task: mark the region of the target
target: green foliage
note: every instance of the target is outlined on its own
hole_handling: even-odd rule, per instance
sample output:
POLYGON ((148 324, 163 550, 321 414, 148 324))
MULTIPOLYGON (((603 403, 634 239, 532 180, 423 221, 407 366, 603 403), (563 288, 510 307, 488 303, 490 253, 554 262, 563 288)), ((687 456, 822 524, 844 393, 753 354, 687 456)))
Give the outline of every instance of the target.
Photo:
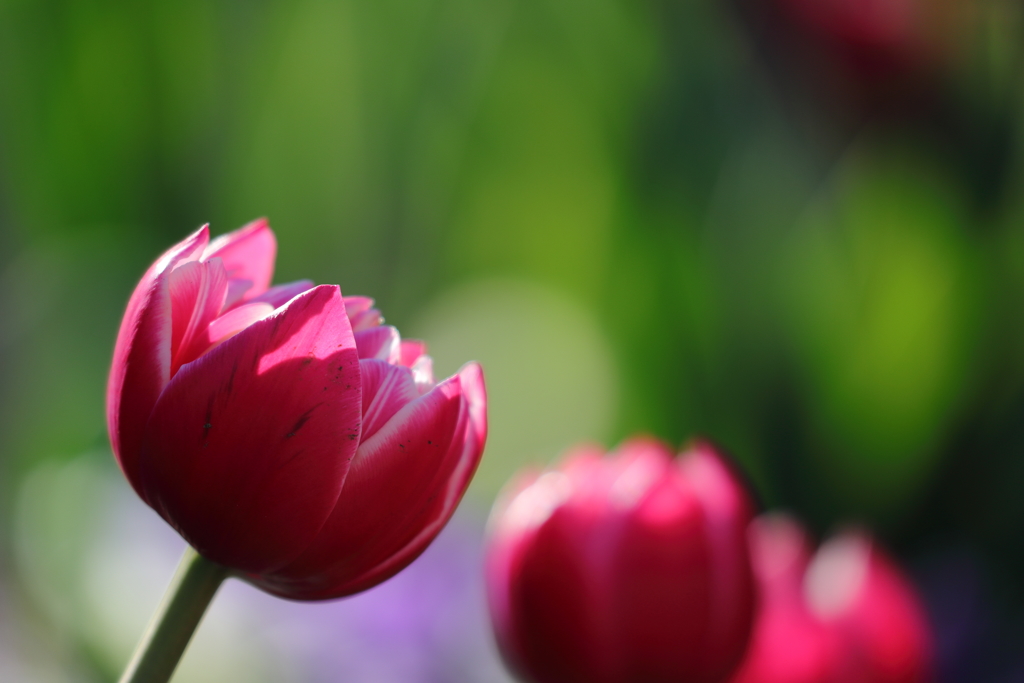
MULTIPOLYGON (((997 518, 1006 537, 1024 532, 1024 514, 988 499, 992 485, 1009 492, 1023 484, 1021 419, 1024 399, 1024 257, 1019 90, 1019 12, 996 0, 979 3, 980 25, 928 80, 858 98, 864 83, 816 90, 766 46, 744 3, 593 0, 384 0, 129 3, 115 0, 8 2, 0 8, 0 565, 9 552, 15 492, 29 468, 95 447, 104 440, 103 387, 117 323, 133 283, 155 254, 205 220, 219 233, 266 214, 280 237, 278 282, 308 277, 374 296, 392 323, 431 342, 443 372, 476 355, 492 365, 493 454, 475 494, 487 499, 520 463, 549 461, 580 439, 613 442, 639 431, 679 444, 698 433, 722 442, 746 468, 767 503, 793 508, 820 529, 845 520, 869 520, 903 544, 962 525, 968 535, 997 518)), ((994 539, 989 550, 1015 567, 1024 561, 994 539)))

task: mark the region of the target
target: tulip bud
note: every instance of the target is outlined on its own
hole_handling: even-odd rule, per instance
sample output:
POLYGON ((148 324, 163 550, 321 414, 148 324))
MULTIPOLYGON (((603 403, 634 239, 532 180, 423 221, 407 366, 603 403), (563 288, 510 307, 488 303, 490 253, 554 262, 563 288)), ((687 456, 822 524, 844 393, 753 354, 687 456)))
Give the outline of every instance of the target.
POLYGON ((634 439, 609 457, 594 449, 578 450, 552 471, 527 478, 493 511, 486 572, 492 620, 500 649, 511 668, 534 683, 642 683, 660 681, 714 683, 726 679, 743 654, 751 626, 754 597, 745 533, 752 514, 752 501, 726 461, 709 444, 697 443, 676 459, 662 443, 634 439))
POLYGON ((864 532, 848 531, 829 540, 812 555, 805 533, 794 520, 783 515, 766 515, 754 521, 750 529, 751 556, 760 589, 761 600, 750 648, 732 683, 925 683, 931 680, 932 639, 923 611, 909 583, 882 550, 864 532))
POLYGON ((332 598, 363 590, 393 575, 421 553, 451 516, 480 460, 486 434, 486 398, 480 366, 470 362, 457 375, 435 384, 424 343, 404 341, 365 297, 342 298, 339 288, 305 281, 270 287, 277 242, 266 221, 260 220, 210 242, 206 225, 169 250, 148 269, 131 297, 117 338, 107 391, 108 426, 115 457, 133 488, 204 557, 228 567, 265 590, 294 599, 332 598))

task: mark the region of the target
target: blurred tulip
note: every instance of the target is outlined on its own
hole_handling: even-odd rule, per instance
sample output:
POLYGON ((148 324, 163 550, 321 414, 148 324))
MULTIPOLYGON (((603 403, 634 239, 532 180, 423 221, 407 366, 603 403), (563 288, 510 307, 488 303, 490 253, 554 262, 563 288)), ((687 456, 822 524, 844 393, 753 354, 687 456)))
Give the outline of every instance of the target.
POLYGON ((967 18, 964 13, 970 3, 958 4, 933 0, 780 0, 794 21, 852 67, 868 77, 884 77, 928 66, 941 61, 944 52, 948 52, 954 33, 963 31, 967 18))
POLYGON ((795 521, 783 515, 764 515, 750 526, 751 558, 761 591, 761 602, 750 647, 743 663, 730 683, 924 683, 932 680, 932 637, 921 606, 909 582, 874 542, 862 532, 848 531, 825 542, 813 556, 806 535, 795 521))
POLYGON ((510 666, 526 679, 540 683, 644 683, 653 681, 714 682, 726 679, 742 656, 752 624, 754 589, 744 532, 752 516, 752 500, 728 464, 709 444, 697 443, 676 459, 663 444, 634 439, 609 458, 596 449, 578 450, 552 471, 525 479, 493 512, 486 570, 492 621, 500 648, 510 666))
POLYGON ((422 342, 402 341, 396 329, 386 325, 370 298, 341 296, 339 288, 305 281, 270 287, 277 241, 262 219, 211 242, 205 226, 169 250, 148 269, 130 299, 117 340, 107 393, 108 425, 115 456, 134 489, 204 557, 231 568, 265 590, 294 599, 332 598, 363 590, 393 575, 420 554, 450 518, 478 463, 486 435, 486 399, 480 366, 469 363, 456 375, 436 385, 422 342))

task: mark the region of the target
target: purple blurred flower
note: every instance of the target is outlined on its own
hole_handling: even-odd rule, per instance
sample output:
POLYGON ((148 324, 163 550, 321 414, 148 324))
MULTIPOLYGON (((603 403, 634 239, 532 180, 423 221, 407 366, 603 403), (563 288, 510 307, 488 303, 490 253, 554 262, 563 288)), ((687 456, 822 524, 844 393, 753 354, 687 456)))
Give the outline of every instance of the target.
POLYGON ((462 510, 456 516, 431 547, 405 571, 378 587, 341 601, 317 604, 276 602, 252 592, 253 599, 261 601, 276 617, 275 637, 300 657, 305 680, 311 683, 348 682, 454 683, 468 681, 510 681, 494 651, 483 602, 482 557, 482 524, 472 510, 462 510))

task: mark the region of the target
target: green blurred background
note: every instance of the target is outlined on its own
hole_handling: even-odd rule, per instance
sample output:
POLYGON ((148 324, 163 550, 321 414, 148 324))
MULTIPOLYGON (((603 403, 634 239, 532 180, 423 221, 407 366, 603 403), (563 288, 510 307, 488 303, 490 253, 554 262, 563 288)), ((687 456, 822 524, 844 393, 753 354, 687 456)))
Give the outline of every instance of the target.
MULTIPOLYGON (((369 294, 405 336, 426 338, 440 375, 475 357, 486 366, 493 434, 469 502, 479 517, 508 476, 527 463, 546 463, 580 439, 611 444, 640 431, 680 445, 695 434, 713 438, 740 460, 765 504, 795 511, 819 534, 847 522, 865 523, 925 576, 932 558, 954 552, 978 569, 1000 643, 1024 632, 1024 262, 1022 7, 1013 0, 878 0, 911 13, 898 27, 814 17, 799 0, 307 0, 125 1, 3 0, 0 4, 0 577, 19 624, 31 623, 41 652, 62 647, 51 615, 27 594, 19 532, 38 494, 39 471, 87 459, 108 463, 102 399, 112 344, 124 303, 141 271, 165 248, 205 221, 217 235, 265 214, 279 236, 278 282, 302 278, 339 284, 345 294, 369 294)), ((82 680, 104 680, 111 672, 87 657, 73 661, 82 680)), ((43 541, 60 547, 78 532, 67 529, 43 541)))

